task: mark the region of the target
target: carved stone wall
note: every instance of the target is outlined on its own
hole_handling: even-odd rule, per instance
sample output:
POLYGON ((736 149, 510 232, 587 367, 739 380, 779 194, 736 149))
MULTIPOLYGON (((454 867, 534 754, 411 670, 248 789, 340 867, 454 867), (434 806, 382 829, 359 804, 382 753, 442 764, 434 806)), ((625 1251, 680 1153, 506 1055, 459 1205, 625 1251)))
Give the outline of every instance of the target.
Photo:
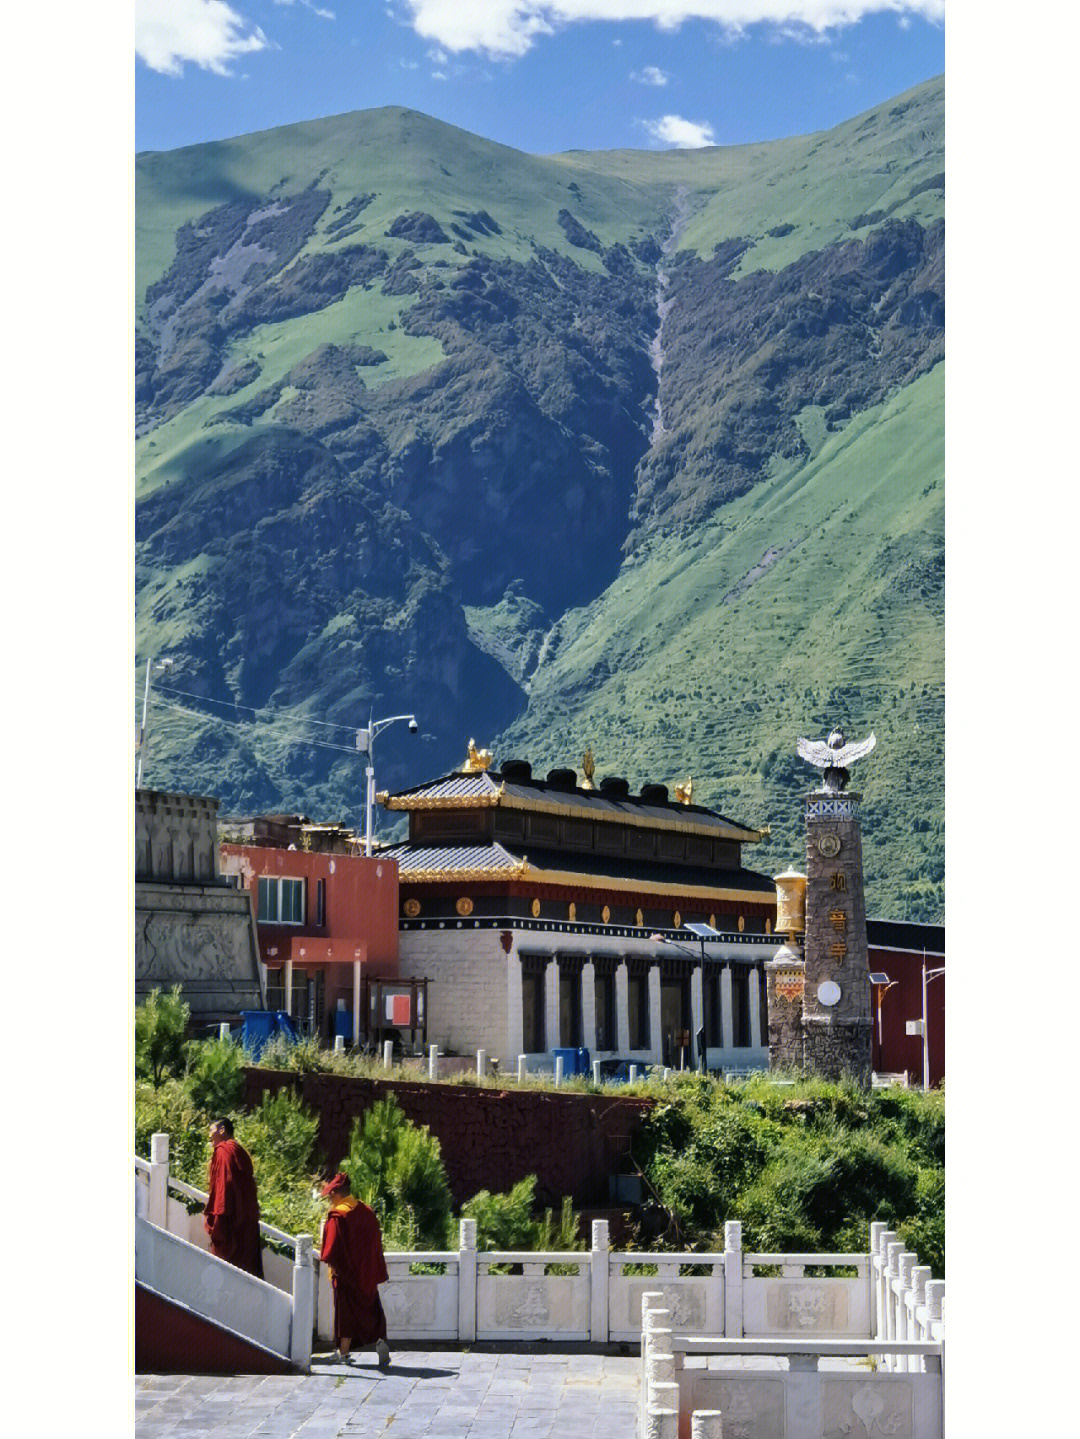
POLYGON ((164 883, 213 884, 218 878, 217 853, 217 799, 213 798, 139 789, 135 797, 135 860, 137 881, 156 881, 164 883))
POLYGON ((136 881, 135 920, 135 973, 136 1002, 143 1000, 153 988, 167 989, 178 983, 191 1010, 191 1024, 197 1028, 225 1021, 236 1022, 241 1010, 263 1008, 258 963, 258 955, 250 893, 217 885, 173 884, 136 881))

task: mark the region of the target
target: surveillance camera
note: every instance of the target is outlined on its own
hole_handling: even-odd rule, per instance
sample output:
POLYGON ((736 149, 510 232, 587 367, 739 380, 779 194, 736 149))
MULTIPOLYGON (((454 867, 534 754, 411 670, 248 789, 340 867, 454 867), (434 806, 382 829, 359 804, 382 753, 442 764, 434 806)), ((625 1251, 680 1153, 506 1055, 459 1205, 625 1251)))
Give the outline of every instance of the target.
POLYGON ((418 722, 414 719, 410 719, 408 723, 408 728, 411 733, 417 733, 419 729, 418 722))

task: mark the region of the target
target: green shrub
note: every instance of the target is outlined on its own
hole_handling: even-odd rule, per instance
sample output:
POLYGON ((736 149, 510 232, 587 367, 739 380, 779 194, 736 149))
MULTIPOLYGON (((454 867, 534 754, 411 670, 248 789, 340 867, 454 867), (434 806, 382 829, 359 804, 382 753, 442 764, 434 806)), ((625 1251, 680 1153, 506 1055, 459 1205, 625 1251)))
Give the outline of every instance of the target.
POLYGON ((477 1228, 477 1249, 482 1250, 500 1250, 509 1251, 530 1249, 536 1230, 532 1215, 535 1201, 536 1175, 529 1175, 515 1183, 509 1191, 494 1194, 485 1189, 478 1192, 462 1206, 462 1217, 475 1219, 477 1228))
POLYGON ((296 1183, 303 1183, 310 1190, 317 1165, 315 1146, 318 1128, 318 1118, 291 1088, 285 1087, 274 1094, 265 1093, 258 1108, 240 1117, 236 1122, 236 1139, 250 1152, 261 1191, 264 1184, 287 1189, 296 1183))
POLYGON ((170 1138, 170 1171, 178 1177, 197 1188, 205 1189, 211 1145, 208 1136, 210 1117, 196 1105, 184 1084, 179 1079, 169 1078, 156 1087, 148 1080, 137 1081, 135 1087, 135 1153, 149 1159, 151 1135, 156 1132, 166 1132, 170 1138))
POLYGON ((150 1079, 156 1088, 167 1075, 180 1073, 183 1067, 185 1034, 190 1017, 190 1008, 182 998, 182 987, 178 984, 166 993, 154 988, 144 1002, 135 1008, 135 1069, 137 1077, 150 1079))
POLYGON ((185 1082, 197 1106, 215 1116, 234 1112, 240 1105, 244 1094, 243 1053, 230 1039, 217 1039, 190 1042, 186 1048, 187 1066, 185 1082))
POLYGON ((353 1124, 348 1155, 341 1167, 349 1176, 354 1194, 375 1209, 385 1236, 394 1237, 407 1232, 418 1236, 422 1248, 442 1249, 450 1242, 451 1198, 438 1140, 424 1127, 416 1126, 406 1118, 393 1095, 376 1102, 367 1113, 353 1124))

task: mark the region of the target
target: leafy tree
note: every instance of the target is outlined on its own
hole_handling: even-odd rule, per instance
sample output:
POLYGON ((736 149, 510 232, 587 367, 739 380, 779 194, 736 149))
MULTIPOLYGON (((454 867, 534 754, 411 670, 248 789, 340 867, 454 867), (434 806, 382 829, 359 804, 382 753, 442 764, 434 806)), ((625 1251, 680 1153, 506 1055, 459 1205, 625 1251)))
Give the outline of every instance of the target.
POLYGON ((156 1088, 167 1074, 178 1074, 182 1071, 184 1055, 184 1037, 190 1017, 190 1007, 182 998, 181 986, 177 984, 167 994, 158 989, 152 990, 144 1002, 135 1008, 135 1058, 136 1076, 150 1079, 156 1088))
POLYGON ((210 1148, 208 1136, 209 1116, 195 1104, 185 1084, 178 1078, 166 1078, 157 1087, 148 1080, 137 1080, 135 1087, 135 1149, 139 1155, 149 1158, 151 1135, 158 1132, 168 1133, 170 1140, 170 1169, 177 1177, 198 1188, 205 1188, 210 1148))
POLYGON ((242 1051, 230 1039, 218 1039, 190 1042, 186 1049, 187 1059, 186 1083, 194 1103, 212 1115, 228 1113, 237 1109, 243 1100, 244 1084, 242 1051))
POLYGON ((427 1128, 408 1121, 393 1095, 376 1102, 368 1112, 353 1123, 349 1153, 341 1168, 349 1175, 354 1194, 375 1209, 388 1244, 395 1244, 406 1231, 417 1236, 422 1248, 442 1248, 450 1241, 451 1195, 438 1141, 427 1128))

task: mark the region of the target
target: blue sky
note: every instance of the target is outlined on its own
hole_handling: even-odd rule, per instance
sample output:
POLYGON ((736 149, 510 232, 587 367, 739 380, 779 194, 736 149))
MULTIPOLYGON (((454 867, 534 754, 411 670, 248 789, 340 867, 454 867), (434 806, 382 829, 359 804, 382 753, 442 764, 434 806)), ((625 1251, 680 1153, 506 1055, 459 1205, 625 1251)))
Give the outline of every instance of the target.
POLYGON ((136 0, 136 149, 166 149, 347 111, 394 104, 414 108, 491 139, 531 152, 750 141, 826 128, 944 70, 943 0, 450 0, 136 0))

